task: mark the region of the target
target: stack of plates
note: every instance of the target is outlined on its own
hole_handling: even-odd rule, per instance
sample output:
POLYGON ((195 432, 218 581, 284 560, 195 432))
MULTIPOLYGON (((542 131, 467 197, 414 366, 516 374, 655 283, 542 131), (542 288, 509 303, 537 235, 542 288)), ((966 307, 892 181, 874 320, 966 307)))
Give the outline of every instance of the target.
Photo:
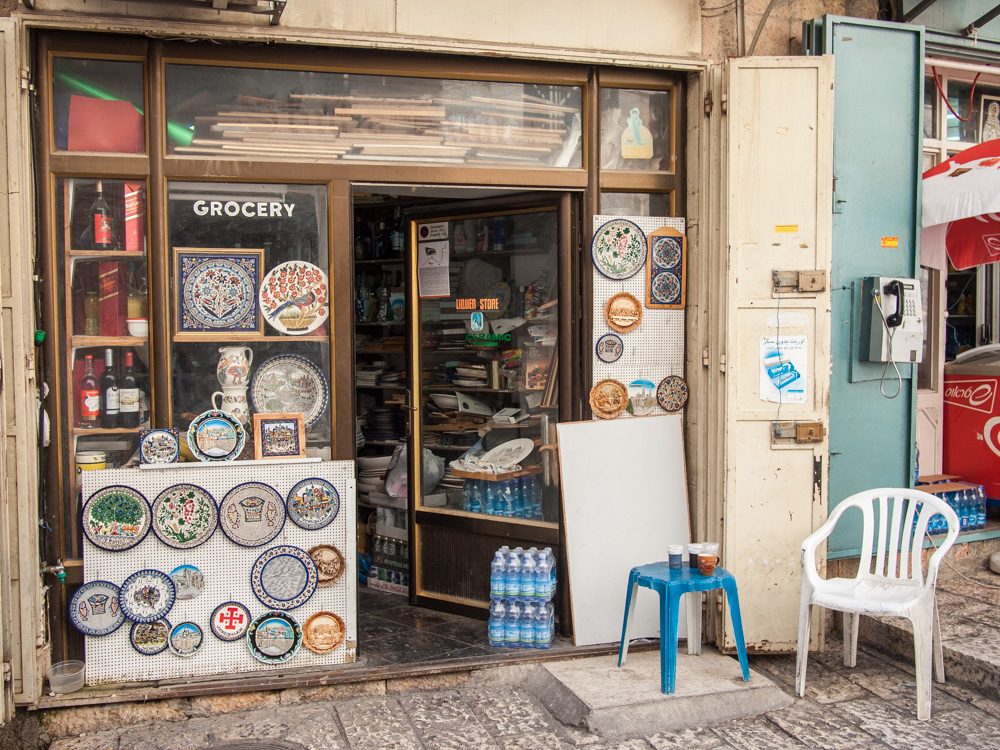
POLYGON ((388 456, 360 457, 356 460, 357 468, 357 487, 359 500, 367 503, 369 493, 373 491, 384 492, 384 476, 393 456, 388 456))
POLYGON ((387 407, 371 407, 366 414, 365 438, 371 441, 386 441, 397 440, 400 434, 399 423, 399 413, 395 409, 387 407))

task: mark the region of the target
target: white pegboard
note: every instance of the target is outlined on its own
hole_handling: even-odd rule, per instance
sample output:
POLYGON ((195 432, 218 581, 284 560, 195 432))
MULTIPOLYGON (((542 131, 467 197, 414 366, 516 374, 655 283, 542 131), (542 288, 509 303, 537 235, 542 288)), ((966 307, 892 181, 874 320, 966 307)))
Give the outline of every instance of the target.
MULTIPOLYGON (((685 310, 646 308, 646 274, 645 267, 629 279, 614 281, 601 274, 591 261, 593 280, 593 339, 591 343, 592 383, 605 379, 615 379, 627 386, 632 380, 645 379, 657 384, 668 375, 684 375, 685 333, 685 310), (612 295, 622 291, 632 293, 643 305, 643 320, 637 329, 625 334, 620 334, 624 347, 623 354, 615 363, 605 363, 595 356, 596 341, 603 335, 612 331, 605 321, 605 304, 612 295)), ((665 226, 685 233, 685 219, 675 217, 621 217, 606 215, 595 215, 593 221, 593 231, 614 218, 624 218, 637 224, 646 233, 665 226)), ((688 259, 684 258, 686 272, 688 259)))
POLYGON ((355 472, 353 460, 326 462, 250 462, 173 465, 160 468, 123 469, 83 472, 83 498, 108 485, 127 485, 144 494, 150 504, 161 491, 174 484, 192 483, 209 491, 218 505, 228 490, 249 480, 269 484, 284 498, 296 481, 315 476, 332 482, 340 496, 340 511, 331 525, 316 531, 303 530, 288 518, 279 536, 267 544, 252 548, 237 546, 219 528, 208 541, 191 550, 178 550, 163 544, 151 531, 137 547, 119 553, 102 550, 84 538, 84 582, 105 579, 119 586, 131 572, 151 567, 169 574, 178 564, 195 564, 205 575, 205 589, 194 599, 176 602, 166 617, 172 625, 191 620, 203 628, 203 647, 192 657, 182 658, 167 651, 151 656, 140 655, 129 643, 130 621, 108 636, 86 638, 86 684, 131 681, 147 681, 244 672, 262 672, 348 663, 356 660, 357 628, 357 600, 355 472), (345 642, 330 654, 318 655, 302 646, 292 659, 280 665, 265 665, 252 657, 244 639, 225 643, 212 634, 209 620, 215 607, 229 599, 245 603, 254 618, 269 609, 256 598, 250 584, 250 570, 261 552, 275 545, 292 545, 305 550, 322 543, 335 545, 344 555, 347 570, 333 586, 320 586, 305 604, 288 612, 301 625, 316 611, 330 611, 340 616, 346 625, 345 642))

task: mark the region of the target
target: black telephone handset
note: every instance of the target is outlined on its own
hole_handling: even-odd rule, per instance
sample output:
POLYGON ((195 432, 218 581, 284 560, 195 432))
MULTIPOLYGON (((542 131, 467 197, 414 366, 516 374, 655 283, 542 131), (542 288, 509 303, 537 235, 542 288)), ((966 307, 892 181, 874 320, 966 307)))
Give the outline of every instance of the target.
POLYGON ((903 321, 904 295, 904 291, 902 283, 898 280, 891 280, 883 289, 884 294, 889 295, 894 295, 896 300, 896 310, 885 318, 885 325, 890 328, 900 326, 903 321))

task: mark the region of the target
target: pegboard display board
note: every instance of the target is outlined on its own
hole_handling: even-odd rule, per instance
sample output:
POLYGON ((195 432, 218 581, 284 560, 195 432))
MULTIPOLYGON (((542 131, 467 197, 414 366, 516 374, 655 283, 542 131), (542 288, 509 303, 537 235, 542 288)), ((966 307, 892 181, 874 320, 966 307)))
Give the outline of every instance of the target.
POLYGON ((356 595, 355 470, 353 461, 313 462, 250 461, 229 463, 177 464, 154 468, 117 469, 83 472, 83 499, 107 485, 125 485, 140 491, 150 504, 166 487, 181 483, 195 484, 210 492, 218 505, 231 488, 251 480, 272 486, 283 498, 302 479, 317 477, 331 481, 340 496, 340 509, 334 521, 324 528, 313 531, 302 529, 289 518, 277 538, 259 547, 241 547, 229 539, 219 527, 204 544, 189 550, 174 549, 162 543, 152 532, 134 548, 116 553, 103 550, 84 539, 84 581, 107 580, 119 586, 131 573, 148 567, 168 573, 181 564, 196 565, 206 577, 203 591, 193 599, 176 601, 166 618, 173 626, 190 620, 203 628, 203 646, 193 656, 184 658, 167 651, 152 656, 140 655, 128 640, 131 624, 128 620, 112 634, 99 637, 86 636, 86 684, 131 681, 147 681, 244 672, 262 672, 350 663, 356 660, 357 628, 356 595), (271 609, 255 597, 250 582, 251 567, 263 551, 277 545, 292 545, 306 550, 318 544, 332 544, 345 555, 345 573, 331 586, 319 586, 309 601, 287 612, 301 625, 315 612, 330 611, 341 617, 347 630, 344 642, 329 654, 319 655, 302 646, 291 660, 281 664, 263 664, 251 656, 245 637, 233 642, 222 642, 211 632, 210 618, 216 606, 231 599, 247 605, 253 618, 271 609))
MULTIPOLYGON (((593 279, 593 340, 591 344, 592 384, 607 379, 615 379, 628 386, 631 381, 638 379, 649 380, 655 385, 668 375, 684 376, 685 334, 685 310, 669 310, 646 307, 646 267, 630 278, 623 280, 612 280, 600 273, 590 260, 593 279), (637 329, 625 334, 619 333, 624 345, 623 354, 616 362, 606 363, 597 358, 595 349, 598 339, 606 333, 614 333, 605 321, 605 304, 613 294, 624 291, 631 294, 643 304, 642 322, 637 329)), ((664 226, 685 233, 685 219, 673 217, 647 217, 596 215, 593 220, 593 232, 611 219, 622 218, 635 222, 645 234, 664 226)), ((627 411, 620 416, 629 417, 627 411)), ((655 413, 664 413, 658 409, 655 413)))

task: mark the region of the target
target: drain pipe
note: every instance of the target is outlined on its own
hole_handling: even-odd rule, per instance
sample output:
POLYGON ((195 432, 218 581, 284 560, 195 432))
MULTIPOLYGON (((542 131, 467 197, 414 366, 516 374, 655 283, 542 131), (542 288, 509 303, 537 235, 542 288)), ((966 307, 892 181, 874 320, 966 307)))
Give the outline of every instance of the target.
POLYGON ((742 57, 746 56, 745 23, 745 0, 737 0, 735 12, 737 56, 742 57))

